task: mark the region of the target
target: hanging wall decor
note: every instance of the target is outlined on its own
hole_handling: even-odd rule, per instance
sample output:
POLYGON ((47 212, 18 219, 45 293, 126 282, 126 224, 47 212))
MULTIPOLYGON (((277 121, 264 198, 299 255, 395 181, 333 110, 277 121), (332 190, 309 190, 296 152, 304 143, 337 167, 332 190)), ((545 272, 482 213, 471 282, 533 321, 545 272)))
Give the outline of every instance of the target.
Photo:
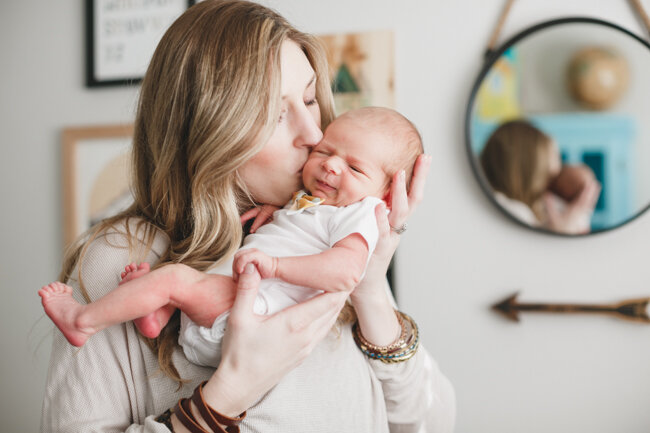
POLYGON ((133 125, 114 125, 108 126, 66 128, 63 132, 63 159, 62 163, 63 185, 64 243, 68 245, 94 224, 127 208, 133 202, 129 187, 129 152, 131 147, 133 132, 133 125))
POLYGON ((195 0, 169 0, 161 1, 133 0, 129 1, 119 0, 86 0, 86 86, 91 87, 122 85, 139 83, 143 77, 156 46, 164 33, 174 20, 193 4, 195 0))
POLYGON ((645 298, 631 299, 608 304, 557 303, 543 303, 539 302, 531 303, 525 303, 517 301, 518 293, 516 293, 493 305, 492 309, 507 318, 518 323, 520 313, 525 312, 575 314, 573 313, 606 315, 612 317, 640 323, 650 323, 650 317, 648 313, 648 307, 650 304, 650 298, 645 298))
POLYGON ((369 106, 375 106, 394 107, 394 50, 393 33, 389 31, 374 31, 359 33, 344 33, 318 36, 327 50, 330 77, 332 84, 337 114, 339 115, 349 110, 369 106))
MULTIPOLYGON (((650 128, 646 116, 650 109, 650 82, 645 78, 650 72, 650 45, 647 40, 613 23, 589 17, 560 18, 532 25, 497 47, 497 35, 514 0, 508 0, 488 47, 483 66, 473 86, 467 106, 465 122, 466 148, 473 171, 487 197, 512 221, 539 232, 565 236, 580 236, 614 229, 634 220, 650 208, 650 128)), ((650 23, 640 2, 631 2, 650 32, 650 23)))

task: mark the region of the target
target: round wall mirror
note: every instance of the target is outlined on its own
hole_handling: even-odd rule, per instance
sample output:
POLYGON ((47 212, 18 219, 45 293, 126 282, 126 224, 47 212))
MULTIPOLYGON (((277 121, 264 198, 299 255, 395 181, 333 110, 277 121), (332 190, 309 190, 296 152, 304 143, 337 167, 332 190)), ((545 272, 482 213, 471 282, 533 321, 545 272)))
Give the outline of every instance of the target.
POLYGON ((536 230, 567 236, 583 235, 613 229, 634 219, 650 207, 650 71, 650 44, 624 29, 604 21, 587 18, 568 18, 542 23, 521 32, 488 57, 474 85, 467 108, 465 125, 467 148, 472 167, 483 189, 495 205, 514 221, 536 230))

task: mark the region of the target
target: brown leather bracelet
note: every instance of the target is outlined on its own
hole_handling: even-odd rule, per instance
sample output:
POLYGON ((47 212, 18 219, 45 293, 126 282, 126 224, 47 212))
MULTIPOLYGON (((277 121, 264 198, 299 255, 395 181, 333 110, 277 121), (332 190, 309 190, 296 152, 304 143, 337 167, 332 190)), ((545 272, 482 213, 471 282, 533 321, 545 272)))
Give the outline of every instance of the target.
POLYGON ((191 408, 189 398, 183 398, 185 399, 180 399, 174 409, 174 412, 181 423, 192 433, 211 433, 206 431, 202 426, 198 424, 194 418, 191 408))
POLYGON ((209 406, 206 402, 202 392, 203 387, 207 382, 206 380, 196 388, 192 398, 195 404, 199 409, 204 418, 207 416, 203 414, 203 410, 208 411, 211 416, 219 424, 227 426, 226 431, 229 433, 239 433, 239 428, 238 426, 247 414, 245 411, 235 418, 229 417, 220 413, 209 406))
POLYGON ((192 400, 198 409, 202 416, 205 421, 214 433, 227 433, 221 425, 220 425, 212 414, 202 397, 201 388, 205 382, 198 386, 197 386, 192 396, 192 400))

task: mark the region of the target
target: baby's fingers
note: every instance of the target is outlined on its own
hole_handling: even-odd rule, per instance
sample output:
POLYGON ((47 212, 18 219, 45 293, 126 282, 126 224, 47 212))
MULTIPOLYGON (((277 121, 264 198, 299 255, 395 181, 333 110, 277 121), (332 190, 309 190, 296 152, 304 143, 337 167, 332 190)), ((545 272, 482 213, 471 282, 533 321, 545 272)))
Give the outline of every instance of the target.
POLYGON ((250 219, 254 218, 260 213, 261 209, 257 207, 255 207, 246 212, 240 216, 240 221, 242 225, 246 223, 250 219))
POLYGON ((252 225, 250 229, 250 233, 255 233, 257 229, 268 222, 272 220, 273 213, 279 208, 269 205, 265 205, 260 208, 259 212, 256 216, 255 220, 252 225))
POLYGON ((260 261, 257 253, 253 250, 245 250, 240 253, 235 259, 233 263, 234 264, 233 269, 234 273, 241 274, 244 270, 247 264, 251 263, 255 265, 256 267, 260 265, 260 261))

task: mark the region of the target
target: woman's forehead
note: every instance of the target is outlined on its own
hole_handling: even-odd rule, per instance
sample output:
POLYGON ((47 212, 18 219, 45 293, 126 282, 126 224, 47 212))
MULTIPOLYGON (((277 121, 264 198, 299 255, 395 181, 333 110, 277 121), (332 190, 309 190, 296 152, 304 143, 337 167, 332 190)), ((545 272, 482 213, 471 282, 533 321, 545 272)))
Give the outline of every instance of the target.
POLYGON ((297 43, 291 40, 285 40, 281 48, 281 89, 283 97, 296 93, 302 94, 305 90, 315 79, 315 74, 314 70, 302 49, 297 43))

